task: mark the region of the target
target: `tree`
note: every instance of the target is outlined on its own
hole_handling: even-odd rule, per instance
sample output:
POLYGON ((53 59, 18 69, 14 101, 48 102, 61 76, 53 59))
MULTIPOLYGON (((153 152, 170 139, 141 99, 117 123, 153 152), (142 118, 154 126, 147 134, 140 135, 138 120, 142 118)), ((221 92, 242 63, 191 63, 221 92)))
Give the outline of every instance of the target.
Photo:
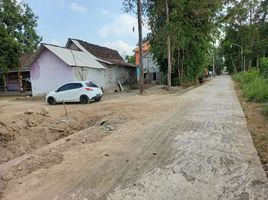
POLYGON ((169 10, 170 16, 169 23, 166 23, 166 19, 162 16, 166 16, 160 0, 155 0, 148 10, 149 10, 149 23, 152 31, 151 36, 151 44, 154 57, 160 64, 161 68, 164 73, 167 73, 167 68, 168 58, 164 55, 168 48, 165 48, 166 37, 169 32, 171 43, 172 75, 172 84, 175 85, 179 83, 183 84, 196 83, 198 79, 203 73, 204 68, 208 65, 210 55, 210 51, 214 39, 213 36, 217 27, 217 15, 221 7, 221 1, 215 1, 213 2, 205 0, 196 1, 192 0, 169 0, 169 10))
MULTIPOLYGON (((147 0, 143 1, 144 7, 144 15, 146 15, 148 23, 151 29, 151 32, 149 36, 152 54, 159 64, 162 72, 167 75, 168 80, 170 76, 170 71, 172 72, 171 79, 171 85, 196 83, 198 79, 203 73, 204 68, 208 65, 210 55, 210 51, 213 41, 213 35, 218 25, 217 22, 217 16, 221 8, 222 2, 221 0, 210 1, 206 0, 202 0, 198 1, 194 0, 170 0, 166 1, 160 0, 147 0)), ((124 0, 130 3, 134 1, 129 0, 124 0)))
POLYGON ((268 21, 267 23, 268 1, 266 0, 233 0, 226 3, 225 6, 226 10, 226 14, 223 21, 224 26, 222 31, 225 32, 225 36, 220 45, 220 50, 224 58, 226 65, 230 73, 237 72, 243 70, 239 67, 240 53, 240 48, 230 48, 232 43, 238 44, 243 47, 244 51, 244 57, 247 70, 253 67, 259 68, 260 62, 261 57, 267 56, 268 44, 268 21))
POLYGON ((127 55, 126 54, 125 59, 128 63, 136 65, 135 64, 135 57, 132 55, 127 55))
MULTIPOLYGON (((171 83, 172 69, 171 52, 171 45, 170 32, 168 28, 167 35, 167 52, 168 62, 168 66, 167 83, 169 87, 171 87, 171 83)), ((168 26, 170 22, 169 17, 170 19, 169 14, 169 4, 168 0, 165 0, 166 14, 166 23, 168 26)))
POLYGON ((10 68, 14 68, 18 67, 18 62, 19 56, 23 53, 31 52, 35 50, 40 42, 42 38, 37 34, 36 30, 37 24, 37 18, 28 5, 24 3, 23 5, 19 4, 14 0, 0 0, 0 18, 1 40, 0 48, 1 56, 1 62, 0 69, 4 71, 10 68))
POLYGON ((126 12, 133 12, 137 15, 138 21, 138 38, 139 42, 138 42, 140 58, 140 65, 139 65, 141 73, 140 74, 140 93, 143 94, 144 88, 144 78, 143 59, 143 51, 142 46, 143 41, 142 32, 142 22, 143 24, 142 16, 144 9, 145 8, 146 8, 145 4, 143 4, 142 0, 123 0, 123 6, 126 12))
POLYGON ((0 26, 0 70, 3 72, 7 72, 9 67, 14 66, 18 66, 18 60, 20 53, 20 49, 17 41, 16 41, 11 37, 9 35, 7 31, 4 27, 0 26))

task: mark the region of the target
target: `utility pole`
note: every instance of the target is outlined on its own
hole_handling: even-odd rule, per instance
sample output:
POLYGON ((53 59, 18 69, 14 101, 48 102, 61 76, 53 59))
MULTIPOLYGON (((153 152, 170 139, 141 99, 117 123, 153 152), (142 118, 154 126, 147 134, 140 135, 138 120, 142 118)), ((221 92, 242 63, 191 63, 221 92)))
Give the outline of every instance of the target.
MULTIPOLYGON (((167 41, 168 55, 168 71, 167 80, 168 86, 170 89, 171 85, 171 77, 172 71, 171 56, 171 47, 170 34, 169 27, 168 29, 167 41)), ((166 10, 167 19, 166 20, 167 25, 169 26, 169 9, 168 0, 165 0, 166 10)))
POLYGON ((140 76, 140 94, 143 94, 144 90, 144 76, 143 59, 143 52, 142 35, 142 9, 141 0, 137 0, 137 6, 138 20, 138 24, 139 40, 139 44, 140 60, 140 73, 141 71, 140 76))
POLYGON ((245 68, 245 62, 244 49, 241 45, 232 43, 232 45, 236 46, 241 48, 241 72, 243 70, 245 74, 246 69, 245 68))

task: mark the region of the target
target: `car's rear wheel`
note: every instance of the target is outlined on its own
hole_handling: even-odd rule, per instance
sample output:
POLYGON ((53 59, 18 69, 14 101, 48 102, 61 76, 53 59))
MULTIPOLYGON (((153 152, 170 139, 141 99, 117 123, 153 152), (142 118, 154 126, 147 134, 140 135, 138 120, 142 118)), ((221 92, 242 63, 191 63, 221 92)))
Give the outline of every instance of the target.
POLYGON ((101 100, 101 97, 97 97, 93 100, 95 100, 95 102, 97 102, 101 100))
POLYGON ((80 98, 80 103, 83 104, 88 104, 89 103, 89 99, 88 96, 84 95, 83 94, 80 98))
POLYGON ((55 105, 56 103, 56 101, 54 97, 48 97, 47 99, 47 103, 50 105, 55 105))

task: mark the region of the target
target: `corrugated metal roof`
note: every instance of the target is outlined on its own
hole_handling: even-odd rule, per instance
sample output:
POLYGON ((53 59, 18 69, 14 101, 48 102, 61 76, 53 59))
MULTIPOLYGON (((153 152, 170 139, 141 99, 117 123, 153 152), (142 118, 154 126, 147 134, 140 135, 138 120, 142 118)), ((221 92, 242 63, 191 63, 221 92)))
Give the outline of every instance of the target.
POLYGON ((62 60, 68 65, 70 66, 83 67, 94 68, 101 69, 105 69, 105 68, 101 63, 100 64, 92 54, 90 57, 89 53, 83 51, 79 51, 68 49, 63 47, 55 46, 56 45, 43 44, 45 48, 46 48, 52 52, 62 60))
POLYGON ((66 46, 68 49, 68 45, 70 41, 75 44, 76 47, 85 52, 87 52, 97 60, 97 61, 111 65, 117 65, 127 67, 138 67, 134 65, 126 62, 124 60, 117 51, 109 48, 93 44, 89 43, 88 42, 76 39, 73 39, 69 38, 67 43, 66 46))
POLYGON ((80 50, 86 53, 88 53, 88 57, 89 56, 93 59, 98 60, 96 61, 100 61, 104 63, 111 64, 109 65, 113 64, 113 63, 106 61, 96 57, 92 54, 80 44, 80 42, 74 39, 70 39, 80 50))

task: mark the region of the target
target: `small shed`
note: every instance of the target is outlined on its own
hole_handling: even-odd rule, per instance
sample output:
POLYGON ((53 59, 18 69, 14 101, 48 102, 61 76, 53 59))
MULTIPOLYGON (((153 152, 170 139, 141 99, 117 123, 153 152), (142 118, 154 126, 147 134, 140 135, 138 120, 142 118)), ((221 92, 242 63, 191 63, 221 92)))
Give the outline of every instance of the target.
POLYGON ((7 91, 18 91, 22 92, 27 91, 31 91, 30 74, 29 61, 33 59, 34 57, 34 53, 24 53, 19 59, 19 65, 17 68, 9 69, 6 73, 2 72, 0 72, 0 74, 3 78, 3 84, 0 88, 0 90, 7 91))

